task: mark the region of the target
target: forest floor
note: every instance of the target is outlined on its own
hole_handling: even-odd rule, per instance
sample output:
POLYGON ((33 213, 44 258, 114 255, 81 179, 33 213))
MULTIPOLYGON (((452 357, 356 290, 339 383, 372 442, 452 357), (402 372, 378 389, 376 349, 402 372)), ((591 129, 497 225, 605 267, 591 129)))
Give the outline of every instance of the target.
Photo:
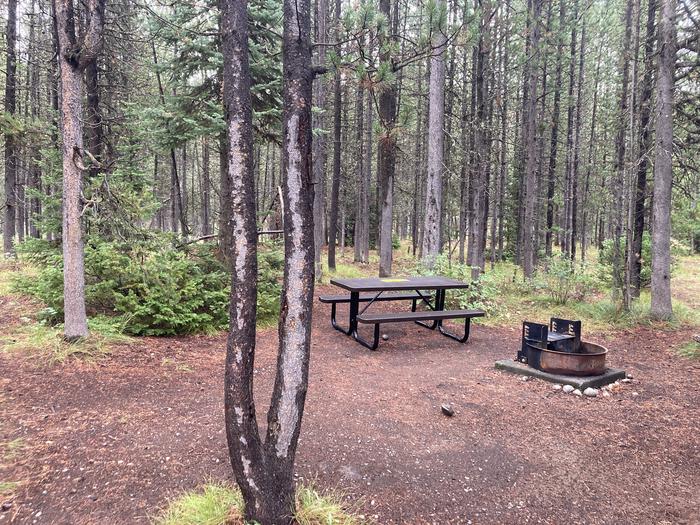
MULTIPOLYGON (((676 350, 691 341, 697 326, 662 327, 650 325, 585 332, 589 339, 607 345, 610 365, 626 369, 633 381, 619 385, 610 397, 584 398, 553 390, 551 384, 536 380, 527 381, 494 369, 495 360, 515 356, 521 330, 516 322, 493 327, 475 323, 470 340, 465 346, 414 325, 388 325, 378 351, 373 353, 330 328, 328 306, 315 302, 309 389, 297 461, 299 479, 325 489, 336 489, 357 505, 357 511, 379 524, 512 524, 532 523, 699 524, 700 512, 700 360, 680 356, 676 350), (445 417, 439 408, 442 403, 453 403, 455 417, 445 417)), ((0 523, 104 524, 146 524, 170 498, 210 480, 231 480, 222 415, 224 335, 133 339, 92 363, 72 358, 50 366, 30 353, 0 350, 0 523)), ((273 382, 278 332, 271 328, 259 331, 256 382, 259 412, 263 415, 273 382)), ((0 290, 0 334, 11 334, 22 328, 36 305, 0 290)), ((697 301, 698 274, 691 271, 682 292, 697 301)), ((317 288, 317 294, 332 291, 326 284, 317 288)))

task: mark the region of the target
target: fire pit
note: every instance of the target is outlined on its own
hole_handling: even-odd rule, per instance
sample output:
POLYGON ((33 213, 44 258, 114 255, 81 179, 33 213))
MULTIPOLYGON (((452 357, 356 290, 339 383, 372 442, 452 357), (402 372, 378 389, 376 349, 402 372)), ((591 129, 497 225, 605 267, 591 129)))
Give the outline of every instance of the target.
POLYGON ((528 322, 523 322, 522 343, 517 355, 518 361, 538 370, 554 374, 573 376, 593 376, 603 374, 606 370, 606 359, 607 349, 599 344, 581 341, 581 322, 563 319, 551 318, 549 326, 543 324, 528 322))
POLYGON ((626 377, 625 370, 606 367, 607 349, 601 345, 581 340, 581 322, 556 318, 552 318, 549 325, 529 322, 523 322, 521 346, 515 360, 507 359, 496 361, 495 365, 497 369, 524 376, 531 376, 542 380, 575 387, 582 392, 589 387, 596 388, 626 377))

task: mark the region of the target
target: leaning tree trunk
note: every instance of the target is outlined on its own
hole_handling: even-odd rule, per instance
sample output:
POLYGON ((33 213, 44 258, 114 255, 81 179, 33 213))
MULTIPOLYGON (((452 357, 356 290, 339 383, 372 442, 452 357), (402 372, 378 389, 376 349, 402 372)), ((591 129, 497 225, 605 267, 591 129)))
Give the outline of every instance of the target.
POLYGON ((670 251, 671 217, 673 122, 673 103, 674 75, 676 55, 675 43, 675 0, 661 0, 661 13, 658 30, 658 46, 659 54, 657 88, 656 133, 654 175, 652 241, 651 313, 654 318, 667 319, 672 316, 670 273, 671 256, 670 251))
POLYGON ((75 340, 88 335, 84 287, 84 260, 81 218, 81 192, 84 167, 82 76, 84 71, 97 57, 102 47, 104 20, 105 0, 89 0, 86 8, 88 23, 79 38, 75 31, 76 25, 72 0, 57 0, 54 7, 59 46, 58 55, 61 84, 61 121, 63 165, 63 210, 62 237, 64 273, 64 310, 65 314, 64 337, 68 340, 75 340))
MULTIPOLYGON (((5 192, 5 204, 3 240, 3 250, 6 255, 13 253, 14 249, 16 210, 17 205, 16 198, 17 154, 16 141, 14 135, 10 133, 5 133, 5 182, 4 186, 5 192)), ((15 113, 16 105, 16 25, 17 0, 8 0, 8 12, 6 36, 6 43, 7 47, 6 60, 5 107, 5 112, 12 117, 15 113)))
POLYGON ((443 167, 445 110, 444 106, 445 96, 445 67, 443 55, 447 41, 443 26, 440 22, 443 13, 444 3, 438 0, 435 6, 435 11, 437 19, 432 21, 431 28, 433 34, 431 44, 433 48, 430 65, 429 96, 428 141, 428 159, 422 251, 423 263, 431 269, 440 250, 441 238, 443 167))

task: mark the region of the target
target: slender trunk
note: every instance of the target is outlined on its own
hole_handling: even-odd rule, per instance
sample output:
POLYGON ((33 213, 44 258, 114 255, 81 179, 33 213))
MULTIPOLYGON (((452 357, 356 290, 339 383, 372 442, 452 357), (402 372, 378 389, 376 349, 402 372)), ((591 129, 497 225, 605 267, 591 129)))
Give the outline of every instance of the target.
POLYGON ((659 319, 667 319, 672 317, 670 255, 671 214, 672 166, 673 131, 673 99, 675 63, 676 59, 675 0, 660 0, 661 10, 658 31, 658 48, 659 52, 657 86, 656 131, 653 203, 652 236, 651 315, 659 319))
MULTIPOLYGON (((324 231, 326 202, 325 201, 325 193, 326 143, 325 134, 319 134, 314 138, 312 159, 313 165, 313 176, 316 190, 314 204, 314 250, 315 279, 320 282, 322 275, 322 248, 325 242, 324 231)), ((320 111, 313 115, 314 128, 325 128, 326 120, 325 116, 326 96, 326 90, 325 79, 321 76, 317 76, 313 82, 314 96, 314 106, 320 111)), ((317 0, 316 5, 316 41, 322 44, 327 42, 327 25, 328 7, 327 0, 317 0)), ((320 45, 316 48, 316 59, 319 65, 325 65, 326 59, 326 45, 320 45)))
POLYGON ((623 190, 625 174, 626 143, 628 100, 629 73, 631 52, 632 14, 633 2, 628 2, 625 11, 625 33, 623 41, 623 51, 621 57, 622 84, 619 99, 619 119, 616 132, 615 143, 615 159, 614 168, 615 178, 612 185, 613 199, 612 213, 613 235, 613 296, 616 300, 623 286, 624 261, 622 251, 621 242, 623 222, 623 190))
POLYGON ((440 250, 440 241, 442 217, 442 199, 445 108, 445 72, 444 55, 446 40, 443 25, 438 22, 443 16, 444 4, 437 0, 435 10, 438 20, 431 23, 433 52, 431 58, 429 88, 428 154, 428 160, 427 183, 425 201, 424 232, 422 247, 423 264, 431 269, 440 250))
POLYGON ((651 115, 654 66, 654 44, 656 9, 658 0, 649 0, 646 25, 646 31, 644 45, 645 54, 644 59, 644 75, 642 80, 641 95, 639 106, 640 117, 639 126, 637 172, 635 193, 634 226, 632 245, 632 264, 630 270, 631 295, 637 299, 640 293, 641 285, 642 245, 645 222, 647 183, 647 175, 651 145, 651 115))
POLYGON ((536 198, 535 190, 536 184, 536 111, 539 55, 540 19, 543 0, 531 0, 530 13, 530 25, 528 38, 530 43, 530 52, 526 77, 528 96, 524 105, 523 124, 523 131, 525 158, 523 207, 524 208, 522 230, 523 247, 522 254, 522 263, 524 276, 528 278, 532 276, 534 272, 535 249, 534 228, 534 217, 536 198))
POLYGON ((205 138, 203 141, 202 156, 202 215, 201 219, 202 223, 202 235, 206 236, 212 234, 211 221, 211 195, 210 160, 210 153, 209 140, 205 138))
POLYGON ((571 261, 575 260, 576 252, 577 230, 578 200, 578 178, 581 144, 582 101, 583 95, 584 69, 585 37, 586 31, 585 20, 584 20, 581 32, 579 55, 578 77, 577 86, 575 127, 574 138, 574 150, 572 171, 571 212, 571 242, 570 251, 571 261))
MULTIPOLYGON (((17 175, 17 150, 15 136, 10 133, 5 133, 5 150, 4 154, 5 170, 4 190, 5 190, 3 250, 6 256, 14 253, 14 245, 17 197, 16 193, 17 175)), ((5 111, 8 115, 14 116, 16 108, 16 60, 17 0, 8 0, 7 10, 6 47, 7 45, 6 58, 5 111)))
POLYGON ((355 175, 356 179, 356 192, 357 190, 355 221, 354 238, 354 262, 366 263, 365 254, 368 250, 368 235, 369 226, 368 222, 369 208, 368 192, 369 188, 365 186, 364 173, 364 164, 366 155, 366 151, 364 141, 364 94, 363 79, 361 79, 357 89, 355 126, 357 150, 356 167, 355 175))
MULTIPOLYGON (((342 105, 341 76, 340 69, 336 68, 334 79, 334 137, 333 160, 333 174, 331 192, 331 202, 329 228, 328 266, 330 271, 335 271, 336 265, 336 244, 338 233, 338 205, 341 173, 341 119, 342 105)), ((341 5, 340 0, 336 0, 335 5, 335 24, 336 28, 335 37, 338 43, 340 40, 340 13, 341 5)), ((336 54, 341 57, 341 45, 336 45, 336 54)))
MULTIPOLYGON (((391 82, 379 92, 379 113, 381 128, 381 135, 379 139, 378 150, 379 190, 380 200, 379 249, 380 253, 379 276, 384 277, 390 276, 392 271, 392 237, 393 215, 393 193, 396 159, 396 137, 395 132, 396 108, 396 88, 391 82)), ((391 51, 391 44, 395 38, 387 30, 380 35, 380 60, 394 71, 395 67, 391 51)), ((389 21, 391 18, 391 0, 379 0, 379 10, 389 21)))

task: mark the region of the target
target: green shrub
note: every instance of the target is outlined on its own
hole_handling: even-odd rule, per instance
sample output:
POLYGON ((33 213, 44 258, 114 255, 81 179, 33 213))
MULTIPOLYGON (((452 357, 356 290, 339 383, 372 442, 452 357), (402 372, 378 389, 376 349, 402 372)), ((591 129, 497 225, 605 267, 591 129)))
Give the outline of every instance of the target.
POLYGON ((552 257, 544 261, 543 266, 538 269, 538 273, 532 282, 533 288, 543 291, 551 297, 555 304, 564 305, 571 299, 581 301, 585 299, 587 295, 595 291, 598 287, 597 279, 589 272, 585 263, 576 263, 565 257, 552 257))
POLYGON ((436 257, 432 270, 427 269, 421 266, 417 267, 417 273, 425 275, 439 275, 470 283, 470 288, 452 291, 447 297, 447 304, 448 308, 471 309, 482 309, 488 311, 490 315, 495 315, 499 308, 497 300, 500 294, 497 280, 493 273, 482 273, 478 279, 472 279, 472 267, 449 260, 446 255, 442 254, 436 257))
MULTIPOLYGON (((230 276, 215 247, 209 244, 191 245, 179 249, 173 248, 171 236, 158 235, 138 241, 124 242, 108 242, 97 239, 88 239, 85 246, 86 305, 90 314, 104 314, 121 316, 125 333, 133 335, 171 335, 220 330, 227 326, 230 276)), ((63 317, 63 289, 62 258, 58 247, 48 243, 34 241, 20 245, 19 254, 40 267, 38 277, 20 279, 16 284, 17 290, 36 296, 47 305, 40 313, 41 319, 52 324, 61 322, 63 317)), ((259 320, 264 323, 277 316, 279 308, 280 284, 283 257, 278 248, 262 249, 259 256, 259 320)))

